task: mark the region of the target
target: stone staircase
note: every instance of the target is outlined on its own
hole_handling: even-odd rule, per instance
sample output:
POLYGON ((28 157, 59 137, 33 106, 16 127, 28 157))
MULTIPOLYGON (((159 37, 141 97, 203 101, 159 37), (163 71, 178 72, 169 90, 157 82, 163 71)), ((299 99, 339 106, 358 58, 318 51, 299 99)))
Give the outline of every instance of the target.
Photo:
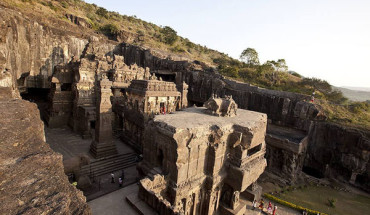
POLYGON ((126 154, 121 154, 107 157, 95 160, 90 162, 90 164, 81 167, 80 172, 80 176, 85 175, 89 176, 90 178, 108 174, 117 171, 136 165, 137 161, 136 160, 137 155, 134 153, 124 153, 126 154))

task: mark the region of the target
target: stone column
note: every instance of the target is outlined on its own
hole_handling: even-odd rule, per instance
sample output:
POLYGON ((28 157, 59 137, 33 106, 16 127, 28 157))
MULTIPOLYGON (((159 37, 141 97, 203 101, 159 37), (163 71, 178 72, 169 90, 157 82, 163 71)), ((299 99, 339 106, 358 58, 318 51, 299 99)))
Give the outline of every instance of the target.
POLYGON ((100 158, 109 156, 117 154, 117 150, 112 138, 112 106, 110 100, 112 82, 105 78, 98 82, 98 88, 96 108, 96 118, 95 135, 95 139, 92 143, 90 147, 90 151, 94 158, 100 158))
POLYGON ((177 90, 180 91, 181 95, 181 100, 179 102, 178 107, 179 109, 183 109, 188 107, 188 102, 187 98, 188 90, 188 85, 184 82, 180 83, 182 84, 175 85, 177 86, 177 90))

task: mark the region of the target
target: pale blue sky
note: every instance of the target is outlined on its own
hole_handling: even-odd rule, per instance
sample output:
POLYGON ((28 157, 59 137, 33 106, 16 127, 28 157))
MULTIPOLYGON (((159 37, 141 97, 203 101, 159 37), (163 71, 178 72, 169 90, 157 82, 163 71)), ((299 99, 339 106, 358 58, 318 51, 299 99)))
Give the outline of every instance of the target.
POLYGON ((261 62, 282 58, 286 59, 289 68, 307 77, 315 77, 324 79, 333 85, 342 86, 370 87, 370 0, 229 0, 225 1, 217 0, 171 0, 132 0, 128 1, 122 0, 85 0, 89 3, 94 3, 111 11, 115 11, 127 15, 135 15, 139 18, 163 26, 170 26, 176 30, 178 34, 195 42, 228 54, 237 59, 244 48, 250 47, 255 48, 259 54, 261 62))

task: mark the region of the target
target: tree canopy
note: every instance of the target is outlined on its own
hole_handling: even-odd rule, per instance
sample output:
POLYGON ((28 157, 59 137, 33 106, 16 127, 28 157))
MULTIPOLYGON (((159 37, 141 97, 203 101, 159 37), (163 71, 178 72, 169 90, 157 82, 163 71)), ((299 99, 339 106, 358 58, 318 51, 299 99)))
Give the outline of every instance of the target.
POLYGON ((177 33, 175 30, 168 26, 166 26, 162 28, 161 32, 164 36, 164 42, 167 44, 172 45, 176 42, 178 38, 177 33))
POLYGON ((260 64, 258 54, 256 50, 252 48, 248 48, 244 50, 243 51, 240 56, 241 61, 242 61, 246 63, 251 66, 255 66, 260 64))

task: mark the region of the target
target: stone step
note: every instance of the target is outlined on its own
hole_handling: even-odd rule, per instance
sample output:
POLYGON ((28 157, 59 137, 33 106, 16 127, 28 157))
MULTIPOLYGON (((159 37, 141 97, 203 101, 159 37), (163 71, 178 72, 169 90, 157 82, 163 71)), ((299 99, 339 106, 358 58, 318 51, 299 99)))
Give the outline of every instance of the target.
POLYGON ((94 176, 98 176, 106 173, 107 172, 113 172, 119 170, 120 170, 121 167, 126 167, 133 166, 137 163, 133 161, 129 161, 131 162, 112 163, 112 164, 107 163, 106 165, 102 165, 98 167, 91 168, 86 168, 80 171, 80 174, 83 175, 90 175, 90 173, 96 175, 94 176))
POLYGON ((87 175, 91 178, 100 176, 105 175, 107 175, 113 172, 119 171, 135 165, 137 163, 132 163, 134 164, 129 164, 113 166, 109 168, 100 169, 100 170, 94 172, 93 170, 91 175, 89 174, 85 174, 87 175))
POLYGON ((80 171, 80 174, 83 175, 89 175, 90 173, 96 175, 94 176, 98 176, 107 172, 113 172, 121 169, 119 168, 122 167, 132 166, 136 164, 136 162, 132 161, 130 162, 113 163, 111 164, 107 163, 106 165, 102 165, 98 167, 90 168, 85 168, 85 169, 80 171))
POLYGON ((132 153, 127 153, 129 154, 124 154, 108 157, 101 159, 92 161, 89 165, 84 166, 80 169, 86 168, 95 167, 100 165, 104 165, 105 163, 118 162, 122 161, 131 160, 129 159, 135 160, 136 156, 136 154, 132 153))
POLYGON ((94 177, 98 176, 121 170, 128 167, 136 165, 136 154, 132 153, 129 153, 125 154, 117 155, 93 161, 88 165, 82 166, 80 170, 80 175, 88 175, 92 177, 92 174, 94 177))

